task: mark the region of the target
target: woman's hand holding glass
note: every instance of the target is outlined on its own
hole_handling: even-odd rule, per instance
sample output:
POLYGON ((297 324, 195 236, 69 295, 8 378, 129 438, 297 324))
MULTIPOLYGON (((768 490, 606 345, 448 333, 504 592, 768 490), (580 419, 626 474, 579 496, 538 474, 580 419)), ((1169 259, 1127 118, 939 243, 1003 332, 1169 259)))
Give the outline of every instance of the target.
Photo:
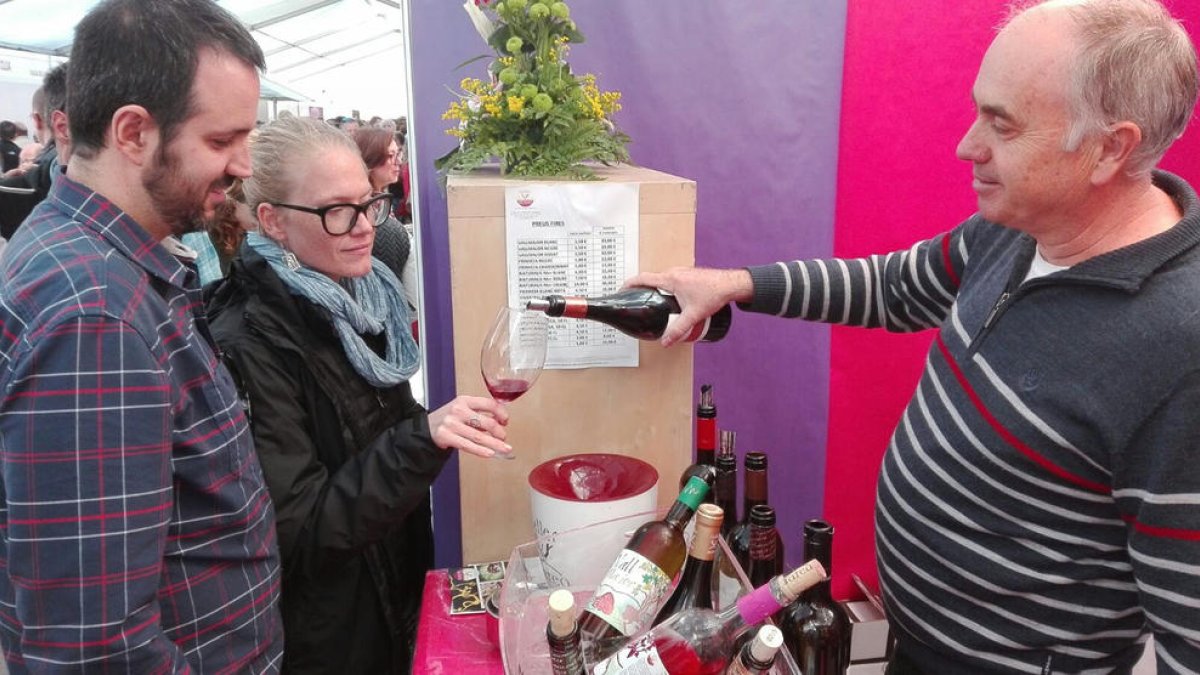
POLYGON ((430 431, 435 444, 444 449, 454 448, 480 457, 511 456, 512 447, 505 442, 509 417, 506 406, 490 398, 464 395, 429 413, 430 431))

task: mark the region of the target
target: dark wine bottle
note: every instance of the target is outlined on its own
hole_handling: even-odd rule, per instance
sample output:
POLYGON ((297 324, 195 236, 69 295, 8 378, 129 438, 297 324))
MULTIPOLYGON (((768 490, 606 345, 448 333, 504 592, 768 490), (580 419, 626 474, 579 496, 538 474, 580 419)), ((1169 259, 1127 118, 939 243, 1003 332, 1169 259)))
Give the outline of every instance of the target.
POLYGON ((750 558, 746 572, 751 585, 757 587, 782 572, 781 559, 777 554, 777 542, 780 538, 776 525, 776 514, 774 508, 766 504, 759 504, 752 507, 749 519, 750 531, 750 558))
MULTIPOLYGON (((611 295, 593 298, 574 296, 553 295, 527 302, 527 309, 541 311, 552 317, 584 318, 601 322, 637 339, 654 340, 660 339, 668 326, 681 311, 680 305, 673 295, 656 289, 636 287, 623 290, 611 295)), ((728 331, 732 320, 731 305, 726 305, 706 320, 697 324, 683 340, 713 342, 722 339, 728 331)))
POLYGON ((730 664, 724 675, 762 675, 770 671, 774 663, 776 655, 783 644, 783 636, 779 629, 771 625, 764 625, 759 630, 752 641, 743 646, 738 655, 730 664))
MULTIPOLYGON (((806 675, 839 675, 846 672, 850 664, 851 622, 845 607, 831 598, 829 578, 809 588, 780 614, 780 626, 784 633, 785 644, 796 663, 806 675)), ((804 527, 804 555, 819 561, 825 569, 831 570, 832 555, 833 527, 823 520, 809 520, 804 527)))
MULTIPOLYGON (((714 490, 714 503, 722 509, 725 515, 722 522, 721 537, 728 544, 731 535, 738 525, 737 492, 737 459, 735 454, 736 432, 729 430, 720 430, 720 448, 716 458, 716 478, 714 490)), ((712 577, 712 595, 716 600, 716 609, 724 609, 738 596, 740 587, 731 558, 725 554, 725 550, 718 545, 714 560, 714 573, 712 577)))
POLYGON ((729 430, 721 430, 720 435, 720 449, 715 461, 716 475, 714 490, 714 503, 722 508, 725 516, 722 522, 721 534, 727 539, 728 535, 735 529, 738 523, 737 494, 737 459, 735 454, 736 432, 729 430))
POLYGON ((653 663, 670 675, 718 675, 736 654, 736 641, 747 631, 781 608, 794 601, 804 589, 824 578, 824 570, 817 561, 811 561, 786 575, 776 577, 767 584, 738 599, 736 604, 718 613, 706 608, 692 608, 676 614, 643 635, 634 639, 624 648, 593 668, 593 673, 624 672, 661 672, 649 669, 653 663))
POLYGON ((711 384, 701 385, 700 396, 696 411, 696 463, 714 466, 717 444, 717 409, 713 401, 713 388, 711 384))
MULTIPOLYGON (((735 529, 726 542, 742 569, 748 572, 750 555, 750 513, 754 506, 768 503, 769 499, 767 475, 768 460, 765 452, 751 452, 746 454, 744 461, 744 470, 743 519, 735 529)), ((784 552, 782 538, 777 539, 777 553, 780 567, 782 569, 784 552)))
MULTIPOLYGON (((700 399, 696 411, 696 456, 695 463, 688 467, 682 475, 680 481, 680 489, 692 475, 703 475, 703 467, 713 467, 715 462, 717 427, 717 411, 713 402, 712 385, 704 383, 701 387, 700 399)), ((705 498, 706 503, 714 503, 713 490, 705 498)))
POLYGON ((684 529, 709 489, 709 483, 699 477, 692 477, 663 519, 646 523, 637 529, 604 576, 583 614, 580 624, 585 653, 591 661, 596 661, 619 649, 626 639, 648 627, 668 592, 672 580, 683 565, 686 555, 684 529))
POLYGON ((720 508, 712 504, 701 504, 696 513, 694 533, 682 576, 673 593, 662 606, 654 621, 655 626, 676 613, 690 607, 713 607, 711 592, 713 557, 723 518, 723 513, 720 508))
POLYGON ((552 675, 585 675, 586 671, 582 650, 580 635, 576 618, 574 596, 570 590, 560 589, 551 593, 548 603, 547 641, 549 645, 552 675))

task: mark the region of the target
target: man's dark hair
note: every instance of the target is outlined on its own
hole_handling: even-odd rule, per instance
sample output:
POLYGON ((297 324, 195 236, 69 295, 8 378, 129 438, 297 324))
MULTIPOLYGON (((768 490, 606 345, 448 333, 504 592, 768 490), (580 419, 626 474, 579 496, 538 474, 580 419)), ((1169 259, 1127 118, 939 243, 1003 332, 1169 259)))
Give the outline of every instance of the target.
POLYGON ((43 95, 43 106, 42 110, 43 122, 49 130, 51 126, 52 112, 66 110, 68 90, 69 62, 65 62, 54 67, 44 75, 42 87, 43 95))
POLYGON ((89 12, 77 26, 71 54, 72 73, 69 79, 68 116, 74 154, 89 159, 104 146, 104 135, 115 112, 124 105, 142 105, 158 124, 164 147, 194 111, 190 95, 201 49, 207 47, 233 56, 259 69, 266 68, 263 53, 245 26, 211 0, 106 0, 89 12))
POLYGON ((12 141, 16 136, 17 128, 15 123, 5 120, 0 122, 0 140, 5 140, 12 141))

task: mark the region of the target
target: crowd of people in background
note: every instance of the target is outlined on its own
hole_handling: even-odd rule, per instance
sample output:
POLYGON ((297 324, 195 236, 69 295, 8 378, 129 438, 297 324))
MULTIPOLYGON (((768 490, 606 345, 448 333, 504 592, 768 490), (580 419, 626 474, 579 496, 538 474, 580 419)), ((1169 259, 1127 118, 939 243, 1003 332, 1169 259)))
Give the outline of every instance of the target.
MULTIPOLYGON (((65 171, 70 151, 66 108, 67 62, 50 69, 32 98, 30 118, 34 126, 32 136, 23 122, 11 120, 0 121, 0 251, 36 205, 45 198, 56 175, 65 171)), ((412 237, 411 186, 407 152, 407 117, 389 118, 374 116, 365 122, 353 116, 337 116, 324 121, 353 137, 360 131, 374 130, 373 134, 386 133, 396 150, 385 159, 395 167, 396 178, 379 187, 393 196, 392 218, 386 230, 403 225, 409 242, 400 242, 391 231, 384 237, 395 260, 407 256, 412 237)), ((229 189, 228 197, 231 203, 223 207, 205 233, 193 233, 182 238, 183 243, 195 250, 202 283, 210 283, 224 275, 245 231, 255 227, 254 218, 245 208, 240 183, 229 189)), ((397 275, 405 267, 402 263, 397 269, 397 275)), ((379 169, 381 164, 369 168, 379 169)))

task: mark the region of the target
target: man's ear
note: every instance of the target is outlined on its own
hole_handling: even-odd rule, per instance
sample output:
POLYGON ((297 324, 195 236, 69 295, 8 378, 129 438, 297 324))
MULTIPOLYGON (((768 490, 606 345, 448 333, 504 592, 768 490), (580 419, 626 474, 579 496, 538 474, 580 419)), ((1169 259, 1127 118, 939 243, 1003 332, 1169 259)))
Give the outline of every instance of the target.
POLYGON ((70 143, 69 125, 67 116, 65 112, 60 110, 55 110, 51 116, 51 126, 57 143, 70 143))
POLYGON ((136 165, 141 166, 148 162, 157 149, 159 138, 159 130, 153 118, 143 106, 130 104, 117 109, 114 113, 110 124, 111 146, 136 165))
POLYGON ((257 216, 260 232, 265 236, 277 242, 286 247, 287 240, 285 230, 282 224, 279 220, 279 212, 273 205, 266 203, 260 203, 257 208, 257 216))
POLYGON ((1099 153, 1092 174, 1092 182, 1096 184, 1103 184, 1124 173, 1130 156, 1135 149, 1141 145, 1142 133, 1140 129, 1135 123, 1127 121, 1114 124, 1100 139, 1099 153))

